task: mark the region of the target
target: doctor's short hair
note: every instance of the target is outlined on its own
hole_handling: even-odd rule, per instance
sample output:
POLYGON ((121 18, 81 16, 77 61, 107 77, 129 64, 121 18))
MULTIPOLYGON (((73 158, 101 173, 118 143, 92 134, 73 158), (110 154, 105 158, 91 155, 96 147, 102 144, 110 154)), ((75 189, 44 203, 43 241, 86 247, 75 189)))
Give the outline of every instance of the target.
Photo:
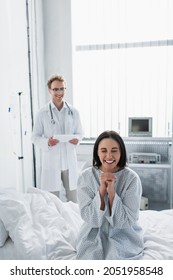
POLYGON ((66 84, 66 82, 64 76, 56 74, 52 76, 48 79, 47 84, 48 88, 51 89, 51 86, 52 82, 56 81, 63 82, 66 84))
POLYGON ((94 145, 93 152, 93 166, 100 167, 102 164, 99 158, 98 153, 98 147, 101 140, 106 139, 112 139, 119 143, 120 151, 120 159, 118 163, 118 167, 123 168, 126 166, 127 160, 127 155, 125 145, 123 140, 121 136, 116 132, 111 130, 107 130, 107 131, 102 132, 97 138, 94 145))

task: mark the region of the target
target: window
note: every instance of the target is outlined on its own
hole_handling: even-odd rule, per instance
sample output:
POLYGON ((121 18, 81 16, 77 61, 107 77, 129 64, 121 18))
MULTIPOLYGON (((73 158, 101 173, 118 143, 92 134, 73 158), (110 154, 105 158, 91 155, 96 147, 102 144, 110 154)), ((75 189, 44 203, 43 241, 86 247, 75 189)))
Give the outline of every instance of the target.
POLYGON ((79 110, 82 120, 86 137, 96 137, 101 132, 106 129, 113 129, 119 132, 123 136, 128 136, 128 117, 152 117, 153 121, 153 136, 171 136, 172 126, 172 107, 173 83, 172 79, 173 67, 173 31, 170 26, 173 26, 173 18, 171 14, 173 7, 173 1, 168 0, 84 0, 72 0, 72 25, 73 47, 73 88, 74 104, 79 110))

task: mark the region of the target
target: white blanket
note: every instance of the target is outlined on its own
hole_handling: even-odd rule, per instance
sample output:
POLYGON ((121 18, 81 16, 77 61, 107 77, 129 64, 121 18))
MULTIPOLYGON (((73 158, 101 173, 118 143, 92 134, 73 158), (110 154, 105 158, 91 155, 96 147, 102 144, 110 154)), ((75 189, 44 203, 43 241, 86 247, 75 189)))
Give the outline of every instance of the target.
MULTIPOLYGON (((64 203, 53 194, 33 188, 30 188, 26 194, 20 193, 13 190, 9 191, 0 190, 0 217, 9 233, 9 235, 13 241, 16 248, 19 259, 37 259, 42 260, 47 259, 51 260, 60 259, 75 259, 76 253, 76 242, 78 233, 81 226, 82 222, 79 212, 78 205, 71 202, 64 203)), ((173 210, 157 211, 148 210, 140 212, 140 222, 144 230, 144 238, 145 244, 144 255, 144 259, 173 259, 173 210)))
POLYGON ((18 253, 18 258, 25 259, 41 259, 39 260, 48 259, 75 259, 76 251, 75 247, 77 234, 82 223, 79 213, 77 205, 71 202, 64 203, 53 194, 33 188, 30 188, 26 194, 18 193, 13 191, 7 192, 0 191, 0 217, 9 233, 9 235, 13 241, 18 253))

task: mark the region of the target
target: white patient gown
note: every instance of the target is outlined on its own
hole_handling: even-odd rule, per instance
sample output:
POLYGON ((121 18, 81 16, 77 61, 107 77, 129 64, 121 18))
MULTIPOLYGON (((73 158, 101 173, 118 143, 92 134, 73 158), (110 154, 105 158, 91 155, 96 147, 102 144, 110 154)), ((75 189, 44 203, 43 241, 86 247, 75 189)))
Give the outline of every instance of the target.
POLYGON ((105 207, 104 211, 100 210, 100 204, 99 185, 100 187, 99 178, 102 171, 94 167, 90 167, 83 171, 78 181, 78 199, 81 216, 84 221, 84 223, 80 231, 77 243, 77 259, 93 260, 116 259, 142 259, 144 243, 143 242, 143 233, 138 221, 140 205, 140 201, 142 190, 141 182, 138 175, 134 171, 127 167, 115 173, 116 178, 115 187, 116 192, 112 208, 112 212, 111 216, 108 204, 108 198, 105 196, 105 207))

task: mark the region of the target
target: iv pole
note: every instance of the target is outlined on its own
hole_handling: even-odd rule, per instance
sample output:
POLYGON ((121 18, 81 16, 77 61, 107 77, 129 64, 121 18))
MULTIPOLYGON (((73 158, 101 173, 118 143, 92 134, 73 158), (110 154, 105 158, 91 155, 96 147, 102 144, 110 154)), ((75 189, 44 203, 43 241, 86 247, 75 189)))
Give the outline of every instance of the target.
POLYGON ((24 164, 23 159, 24 161, 23 152, 23 136, 22 121, 22 117, 21 100, 21 96, 22 92, 18 92, 19 100, 19 135, 20 133, 19 141, 20 141, 19 145, 18 158, 19 164, 20 176, 18 176, 19 180, 19 190, 25 191, 24 178, 24 167, 23 162, 24 164))

